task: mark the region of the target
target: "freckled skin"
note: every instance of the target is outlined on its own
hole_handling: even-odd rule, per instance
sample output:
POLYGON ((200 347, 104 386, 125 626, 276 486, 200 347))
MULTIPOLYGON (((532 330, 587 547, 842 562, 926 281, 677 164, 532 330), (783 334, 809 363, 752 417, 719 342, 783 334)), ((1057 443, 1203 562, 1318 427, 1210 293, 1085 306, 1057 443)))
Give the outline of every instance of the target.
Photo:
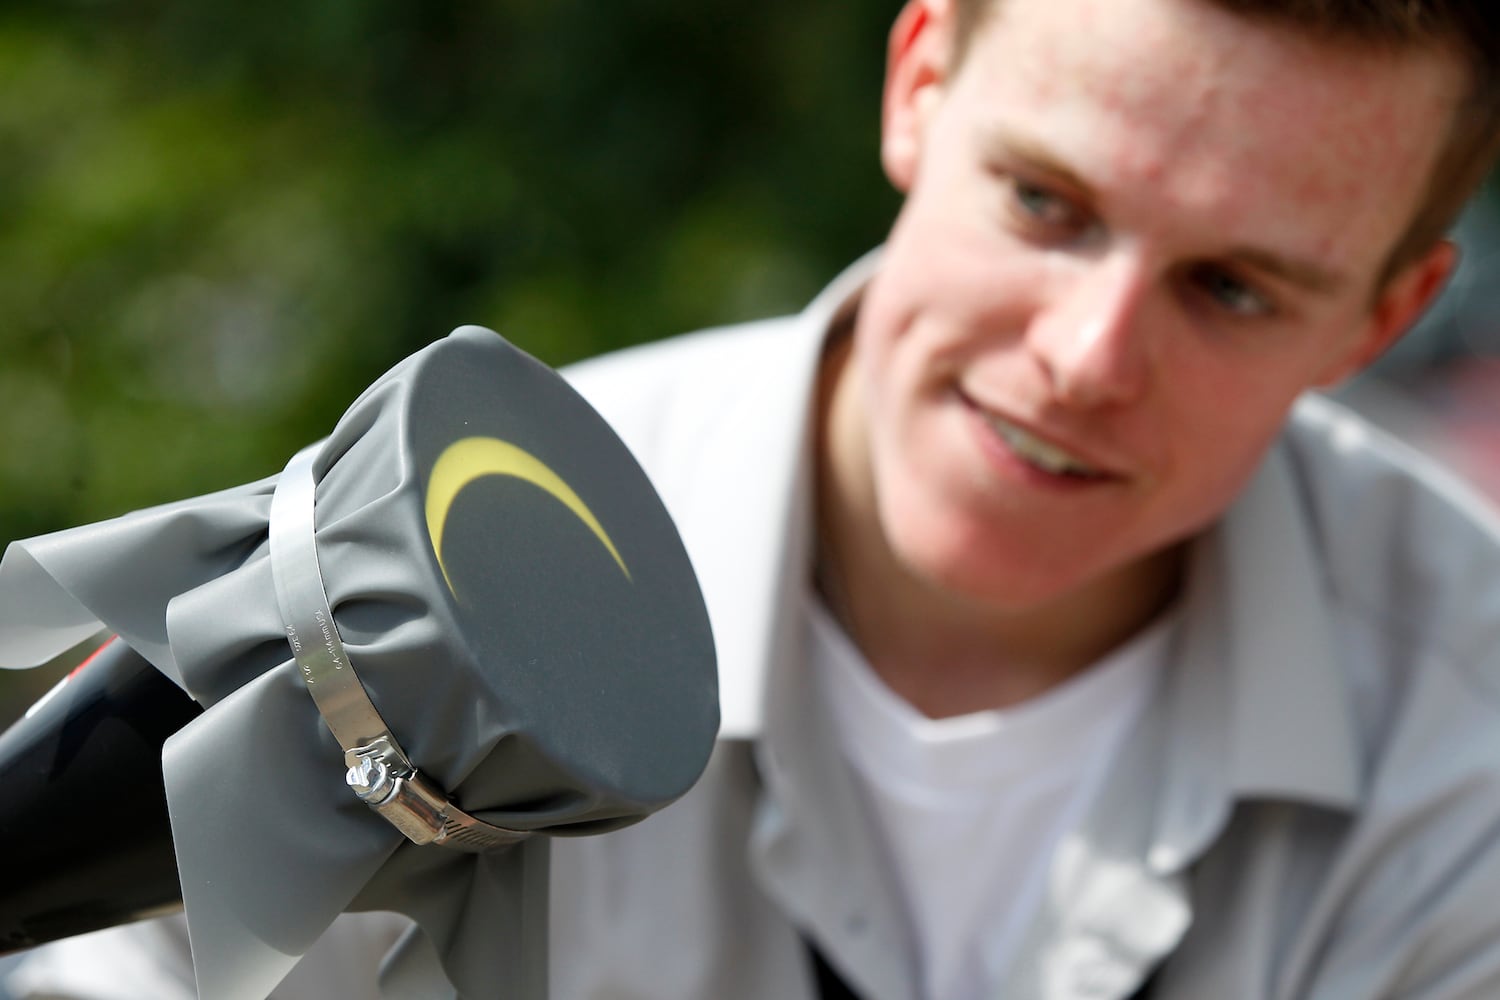
POLYGON ((1218 517, 1246 482, 1299 392, 1357 369, 1404 329, 1442 284, 1452 256, 1440 247, 1374 296, 1379 269, 1416 208, 1461 83, 1444 53, 1370 51, 1330 45, 1243 20, 1194 0, 1010 0, 980 27, 959 70, 947 71, 948 0, 912 0, 893 34, 881 153, 889 176, 908 196, 857 316, 852 350, 829 369, 821 513, 854 636, 895 689, 938 714, 1024 698, 1089 663, 1153 616, 1175 587, 1178 543, 1218 517), (1063 488, 1018 468, 987 421, 997 413, 1108 469, 1106 481, 1063 488), (1230 294, 1218 277, 1230 253, 1244 246, 1339 277, 1337 290, 1316 292, 1232 259, 1230 294), (1038 224, 1033 205, 1065 214, 1067 227, 1038 224), (1270 311, 1245 316, 1225 303, 1272 304, 1270 311), (997 661, 1027 676, 1009 684, 997 661), (935 662, 967 681, 940 679, 935 662))

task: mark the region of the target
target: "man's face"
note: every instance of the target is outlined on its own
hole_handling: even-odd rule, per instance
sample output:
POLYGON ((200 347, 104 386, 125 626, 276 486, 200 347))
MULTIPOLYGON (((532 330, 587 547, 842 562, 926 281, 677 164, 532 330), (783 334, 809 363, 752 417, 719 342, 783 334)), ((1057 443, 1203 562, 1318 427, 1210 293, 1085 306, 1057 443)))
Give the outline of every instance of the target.
POLYGON ((949 15, 942 0, 916 0, 896 28, 886 99, 882 153, 889 176, 909 195, 859 312, 851 370, 862 420, 833 426, 834 448, 859 457, 886 539, 903 563, 939 586, 1018 611, 1145 561, 1216 518, 1247 480, 1299 392, 1359 367, 1403 329, 1440 285, 1451 259, 1443 248, 1377 290, 1382 265, 1417 207, 1446 128, 1461 75, 1439 53, 1370 51, 1328 44, 1234 17, 1197 0, 1007 0, 979 29, 960 68, 947 67, 949 15))

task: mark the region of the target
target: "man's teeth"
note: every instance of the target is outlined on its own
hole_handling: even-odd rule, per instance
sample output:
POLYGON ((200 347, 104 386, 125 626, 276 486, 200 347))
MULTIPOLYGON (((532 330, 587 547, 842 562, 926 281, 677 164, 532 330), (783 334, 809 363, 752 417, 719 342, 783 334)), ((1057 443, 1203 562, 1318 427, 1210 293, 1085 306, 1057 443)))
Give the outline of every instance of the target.
POLYGON ((1051 474, 1096 477, 1102 475, 1100 471, 1084 463, 1063 450, 1037 438, 1020 428, 997 418, 991 418, 990 423, 1009 448, 1025 461, 1051 474))

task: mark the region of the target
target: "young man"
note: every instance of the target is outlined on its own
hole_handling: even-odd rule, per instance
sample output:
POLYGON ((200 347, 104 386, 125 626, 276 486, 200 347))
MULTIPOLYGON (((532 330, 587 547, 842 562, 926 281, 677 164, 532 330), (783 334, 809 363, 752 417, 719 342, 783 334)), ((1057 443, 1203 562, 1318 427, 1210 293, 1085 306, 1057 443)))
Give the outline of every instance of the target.
MULTIPOLYGON (((571 376, 635 449, 675 515, 706 591, 720 652, 724 733, 704 780, 675 807, 618 834, 554 846, 553 996, 563 998, 1109 998, 1476 998, 1500 996, 1500 527, 1413 459, 1328 403, 1298 396, 1359 370, 1401 334, 1444 285, 1455 253, 1439 236, 1496 153, 1500 28, 1483 0, 988 0, 910 0, 893 30, 883 113, 883 165, 907 200, 884 251, 857 264, 799 317, 655 345, 577 367, 571 376)), ((185 953, 160 945, 162 928, 131 928, 41 954, 26 977, 47 995, 164 996, 186 981, 185 953), (136 987, 68 988, 84 971, 141 967, 140 940, 159 939, 136 987)))

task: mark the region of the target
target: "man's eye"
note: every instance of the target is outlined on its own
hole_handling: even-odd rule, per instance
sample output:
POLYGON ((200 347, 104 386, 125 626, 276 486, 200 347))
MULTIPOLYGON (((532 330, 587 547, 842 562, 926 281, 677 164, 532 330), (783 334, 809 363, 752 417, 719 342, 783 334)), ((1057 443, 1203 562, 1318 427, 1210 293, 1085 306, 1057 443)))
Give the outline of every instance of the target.
POLYGON ((1273 304, 1265 295, 1221 268, 1205 266, 1196 269, 1192 276, 1194 284, 1217 305, 1236 316, 1249 318, 1270 315, 1274 310, 1273 304))
POLYGON ((1054 229, 1074 229, 1082 223, 1080 211, 1066 198, 1044 187, 1018 179, 1012 181, 1012 193, 1016 211, 1028 223, 1054 229))

